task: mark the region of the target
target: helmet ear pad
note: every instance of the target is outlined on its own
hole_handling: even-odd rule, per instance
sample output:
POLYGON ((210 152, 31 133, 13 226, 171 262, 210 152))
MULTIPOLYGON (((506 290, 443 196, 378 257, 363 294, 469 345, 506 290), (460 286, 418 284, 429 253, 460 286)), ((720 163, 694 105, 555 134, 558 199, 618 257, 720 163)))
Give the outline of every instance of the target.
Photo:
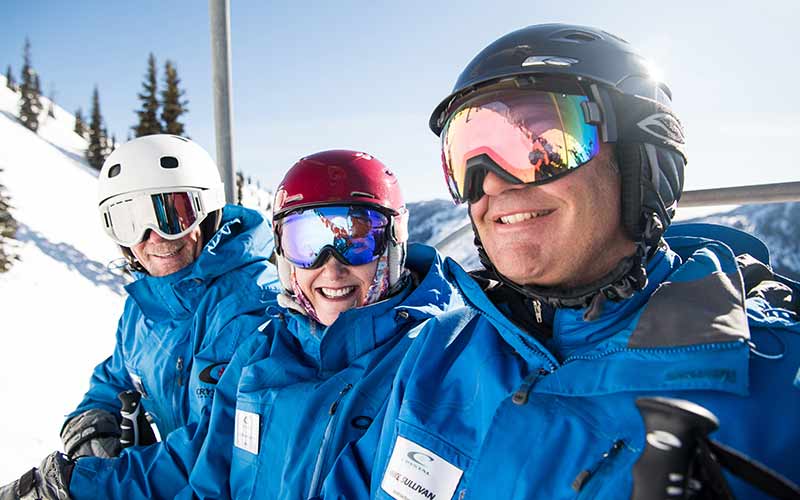
POLYGON ((650 214, 657 214, 661 221, 665 230, 675 215, 675 209, 683 189, 685 160, 681 154, 674 150, 645 143, 617 143, 616 147, 617 159, 621 180, 622 223, 627 234, 635 241, 640 241, 645 230, 644 226, 650 214))

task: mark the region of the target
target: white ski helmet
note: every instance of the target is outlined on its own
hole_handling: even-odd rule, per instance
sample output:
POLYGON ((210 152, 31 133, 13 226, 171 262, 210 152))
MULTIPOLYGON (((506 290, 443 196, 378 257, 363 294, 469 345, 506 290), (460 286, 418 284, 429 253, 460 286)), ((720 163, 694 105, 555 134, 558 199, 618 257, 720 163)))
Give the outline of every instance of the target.
POLYGON ((216 164, 207 152, 197 144, 183 137, 165 134, 139 137, 117 147, 105 161, 99 174, 98 193, 98 205, 113 196, 140 191, 173 191, 183 188, 195 188, 212 190, 221 192, 220 201, 214 209, 221 208, 224 204, 224 187, 216 164))
MULTIPOLYGON (((115 239, 107 207, 139 194, 146 195, 187 191, 202 192, 202 203, 197 202, 203 216, 200 222, 204 243, 208 241, 217 229, 221 219, 221 210, 225 204, 224 189, 216 164, 204 149, 188 139, 174 135, 161 134, 140 137, 121 145, 112 152, 102 166, 98 180, 98 208, 107 232, 115 239)), ((118 241, 128 261, 135 270, 143 271, 128 247, 118 241)))

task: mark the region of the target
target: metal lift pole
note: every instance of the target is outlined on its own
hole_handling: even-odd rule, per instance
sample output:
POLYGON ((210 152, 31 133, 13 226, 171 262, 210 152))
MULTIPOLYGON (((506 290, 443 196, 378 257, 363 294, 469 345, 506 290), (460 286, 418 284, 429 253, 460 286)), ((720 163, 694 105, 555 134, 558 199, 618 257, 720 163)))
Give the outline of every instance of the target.
POLYGON ((209 0, 209 6, 212 52, 213 90, 214 98, 215 130, 217 162, 225 187, 226 203, 236 203, 235 196, 235 177, 233 167, 231 70, 230 63, 230 8, 229 0, 209 0))

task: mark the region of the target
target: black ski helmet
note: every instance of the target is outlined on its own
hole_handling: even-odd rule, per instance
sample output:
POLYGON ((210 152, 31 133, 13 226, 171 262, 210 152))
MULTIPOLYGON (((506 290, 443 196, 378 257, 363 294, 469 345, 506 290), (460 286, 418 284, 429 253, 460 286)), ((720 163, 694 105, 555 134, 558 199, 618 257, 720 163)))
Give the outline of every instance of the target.
MULTIPOLYGON (((453 90, 434 110, 428 125, 439 136, 447 120, 466 96, 478 95, 485 86, 510 78, 526 79, 532 86, 543 80, 551 88, 560 81, 568 82, 571 89, 577 82, 591 100, 583 110, 586 122, 597 125, 602 142, 615 143, 616 157, 621 177, 622 224, 628 236, 638 244, 638 262, 625 263, 599 282, 578 290, 550 290, 533 286, 519 287, 501 276, 503 281, 553 305, 576 307, 586 306, 599 291, 609 299, 625 298, 647 283, 643 267, 647 258, 655 252, 662 236, 672 219, 683 188, 685 156, 683 128, 671 107, 671 92, 667 85, 653 78, 648 62, 625 40, 596 28, 562 24, 533 25, 507 34, 483 49, 466 67, 457 80, 453 90)), ((476 242, 485 265, 493 269, 476 233, 476 242)))

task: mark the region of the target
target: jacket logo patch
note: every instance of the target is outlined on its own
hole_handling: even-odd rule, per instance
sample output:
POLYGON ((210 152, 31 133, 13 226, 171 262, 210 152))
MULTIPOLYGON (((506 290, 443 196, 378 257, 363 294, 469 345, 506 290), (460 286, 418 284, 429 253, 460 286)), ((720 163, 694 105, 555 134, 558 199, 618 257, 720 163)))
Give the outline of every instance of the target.
POLYGON ((221 377, 228 363, 226 362, 218 362, 210 365, 200 372, 199 379, 203 382, 210 384, 216 385, 221 377))
POLYGON ((235 414, 235 427, 234 434, 235 436, 234 445, 239 448, 256 455, 258 455, 260 426, 260 415, 255 413, 248 412, 237 408, 235 414))
POLYGON ((399 435, 380 486, 388 495, 397 500, 425 500, 448 499, 453 496, 463 473, 463 471, 431 451, 399 435))

